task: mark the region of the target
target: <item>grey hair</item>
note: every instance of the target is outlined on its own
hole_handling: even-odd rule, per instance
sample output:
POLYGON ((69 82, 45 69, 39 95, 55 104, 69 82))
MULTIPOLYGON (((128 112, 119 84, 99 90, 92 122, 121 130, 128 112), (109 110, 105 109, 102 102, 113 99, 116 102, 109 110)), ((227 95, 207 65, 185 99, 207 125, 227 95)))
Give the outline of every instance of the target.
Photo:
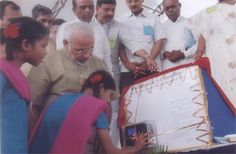
POLYGON ((65 27, 64 36, 64 40, 68 40, 68 42, 71 38, 73 34, 79 35, 81 37, 93 36, 94 38, 94 34, 93 27, 91 24, 85 22, 81 22, 77 21, 79 22, 74 22, 70 24, 65 27))

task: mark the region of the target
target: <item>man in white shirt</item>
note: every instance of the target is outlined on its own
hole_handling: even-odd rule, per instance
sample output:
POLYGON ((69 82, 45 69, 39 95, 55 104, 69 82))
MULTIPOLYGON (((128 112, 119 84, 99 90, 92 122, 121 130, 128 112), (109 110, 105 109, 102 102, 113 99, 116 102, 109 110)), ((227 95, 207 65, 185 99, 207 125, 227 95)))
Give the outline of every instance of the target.
POLYGON ((126 0, 127 5, 131 12, 121 17, 119 21, 122 22, 125 27, 129 29, 126 33, 121 31, 122 39, 125 38, 122 42, 125 48, 128 59, 124 60, 121 55, 122 64, 121 67, 120 89, 128 85, 133 83, 136 79, 137 71, 138 73, 141 68, 143 71, 142 64, 146 63, 148 67, 146 70, 153 71, 157 69, 161 70, 161 65, 159 55, 161 51, 162 47, 163 40, 165 39, 165 35, 162 27, 160 21, 159 17, 153 14, 146 12, 142 7, 144 0, 126 0))
POLYGON ((73 8, 72 9, 74 13, 77 18, 73 21, 67 22, 62 24, 59 28, 56 38, 56 43, 57 49, 62 49, 64 47, 63 43, 64 35, 64 31, 67 25, 69 25, 69 24, 77 21, 90 23, 94 14, 94 6, 93 1, 89 0, 72 0, 72 4, 73 8))
MULTIPOLYGON (((120 23, 118 22, 114 19, 116 4, 116 0, 97 0, 96 11, 96 19, 104 29, 106 33, 107 37, 109 41, 109 46, 111 50, 111 54, 112 68, 112 73, 113 73, 116 84, 117 90, 119 89, 119 79, 120 75, 119 58, 118 54, 119 50, 119 37, 120 23)), ((119 131, 117 128, 117 119, 119 107, 119 99, 116 99, 111 102, 112 110, 112 117, 111 122, 110 133, 114 145, 119 146, 119 131)))
POLYGON ((191 31, 189 27, 189 20, 181 16, 180 15, 181 3, 180 5, 179 0, 164 0, 163 3, 163 7, 164 11, 168 18, 163 24, 163 27, 167 36, 167 39, 164 46, 164 50, 162 54, 162 64, 163 70, 179 65, 192 62, 194 61, 194 59, 196 51, 196 42, 191 31))
POLYGON ((102 59, 106 63, 109 68, 109 71, 112 72, 112 67, 110 53, 111 55, 111 51, 110 51, 108 39, 107 40, 106 34, 103 28, 100 24, 96 19, 92 20, 94 13, 94 5, 93 0, 72 0, 73 11, 76 17, 78 18, 73 21, 64 23, 60 26, 56 37, 56 43, 57 49, 62 49, 63 47, 63 41, 64 37, 65 29, 69 24, 76 22, 86 22, 92 25, 94 29, 95 38, 94 47, 94 55, 102 59))
POLYGON ((104 29, 109 42, 109 46, 111 51, 112 69, 116 82, 117 87, 119 87, 119 76, 120 72, 119 63, 119 58, 118 53, 120 40, 119 39, 120 23, 118 22, 114 19, 116 4, 116 0, 97 0, 96 11, 96 18, 97 20, 104 29))

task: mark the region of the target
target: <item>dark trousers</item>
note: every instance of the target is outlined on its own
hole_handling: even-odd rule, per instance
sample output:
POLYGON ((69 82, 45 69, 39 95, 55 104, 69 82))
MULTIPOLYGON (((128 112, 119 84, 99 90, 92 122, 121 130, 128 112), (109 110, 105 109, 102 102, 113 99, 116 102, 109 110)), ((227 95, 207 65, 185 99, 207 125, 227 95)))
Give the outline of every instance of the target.
POLYGON ((135 81, 136 80, 131 72, 121 72, 120 75, 120 88, 119 86, 120 90, 121 92, 123 88, 130 85, 134 83, 135 81))
POLYGON ((132 72, 121 72, 120 75, 120 91, 125 87, 130 85, 132 84, 137 80, 148 76, 154 74, 154 72, 150 72, 149 70, 145 70, 144 73, 146 74, 137 74, 134 76, 132 72))

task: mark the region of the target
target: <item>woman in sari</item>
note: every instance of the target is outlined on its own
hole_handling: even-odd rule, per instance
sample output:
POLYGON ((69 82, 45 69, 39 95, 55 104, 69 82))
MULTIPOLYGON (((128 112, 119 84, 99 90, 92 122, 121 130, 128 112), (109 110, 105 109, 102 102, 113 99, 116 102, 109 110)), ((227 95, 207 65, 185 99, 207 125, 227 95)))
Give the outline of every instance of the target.
POLYGON ((112 95, 115 90, 115 83, 111 75, 105 71, 100 70, 91 74, 85 82, 82 88, 82 93, 67 93, 59 97, 48 106, 43 113, 37 124, 34 130, 30 139, 30 152, 35 153, 95 153, 99 152, 99 147, 103 147, 104 151, 107 153, 134 153, 142 149, 148 143, 149 136, 146 134, 141 134, 136 137, 137 138, 134 147, 127 149, 119 149, 113 146, 111 138, 109 135, 109 129, 108 131, 109 124, 107 111, 109 110, 108 103, 106 102, 110 102, 112 95), (98 146, 92 143, 92 151, 89 151, 85 148, 89 141, 89 137, 91 137, 92 127, 95 127, 98 138, 101 142, 102 146, 98 146))

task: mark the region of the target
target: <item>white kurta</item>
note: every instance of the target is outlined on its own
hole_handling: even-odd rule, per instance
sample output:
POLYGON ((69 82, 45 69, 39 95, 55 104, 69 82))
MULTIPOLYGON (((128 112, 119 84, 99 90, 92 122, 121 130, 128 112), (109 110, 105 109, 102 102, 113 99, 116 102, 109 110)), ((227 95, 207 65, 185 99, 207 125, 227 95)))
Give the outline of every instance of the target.
POLYGON ((120 36, 120 30, 122 26, 123 25, 119 22, 113 19, 111 22, 107 23, 106 23, 102 25, 106 33, 108 39, 111 52, 112 71, 113 72, 115 81, 118 89, 119 89, 120 75, 120 63, 119 54, 120 36))
POLYGON ((214 78, 230 100, 236 108, 236 6, 220 3, 204 10, 192 18, 192 22, 197 32, 202 34, 206 41, 206 56, 209 57, 211 65, 212 74, 214 78))
MULTIPOLYGON (((119 89, 120 75, 119 54, 119 44, 120 40, 119 39, 120 23, 115 20, 110 21, 112 22, 106 23, 102 25, 105 30, 107 37, 109 41, 109 45, 111 50, 111 54, 112 70, 114 75, 115 83, 116 81, 117 90, 119 89)), ((119 138, 119 130, 117 126, 117 120, 119 108, 119 99, 116 99, 111 102, 112 110, 112 117, 110 127, 110 135, 112 139, 113 145, 119 147, 120 143, 119 138)))
MULTIPOLYGON (((165 38, 165 34, 161 24, 160 21, 159 17, 153 14, 144 11, 137 16, 136 16, 131 13, 129 13, 125 15, 118 20, 122 23, 124 24, 123 29, 121 29, 120 38, 122 43, 124 44, 127 55, 130 62, 140 62, 144 61, 144 59, 140 57, 132 55, 135 54, 133 53, 141 49, 144 49, 147 53, 151 53, 151 51, 155 42, 156 41, 165 38)), ((121 72, 126 72, 128 71, 123 64, 122 66, 121 64, 121 72)), ((161 67, 161 64, 159 56, 156 60, 159 67, 161 67)))
POLYGON ((112 22, 106 23, 102 25, 106 33, 109 43, 109 44, 111 51, 111 59, 112 63, 113 67, 112 65, 112 70, 114 74, 118 74, 120 73, 119 62, 119 57, 118 53, 119 49, 119 37, 120 25, 121 27, 120 23, 115 20, 110 21, 112 22))
POLYGON ((168 20, 163 23, 163 29, 165 30, 166 36, 166 42, 164 46, 164 50, 162 51, 167 51, 171 52, 173 50, 179 50, 184 53, 185 57, 185 59, 182 59, 174 63, 168 60, 169 59, 164 59, 162 60, 162 64, 163 70, 173 67, 183 64, 189 63, 194 61, 194 57, 196 52, 196 42, 191 31, 189 27, 189 20, 186 18, 180 16, 175 22, 172 21, 168 19, 168 20))
POLYGON ((94 52, 93 54, 98 57, 102 59, 106 63, 108 67, 110 72, 113 73, 112 68, 111 54, 111 50, 109 45, 109 41, 108 40, 104 29, 99 21, 95 18, 93 20, 94 33, 95 37, 94 48, 94 52))

